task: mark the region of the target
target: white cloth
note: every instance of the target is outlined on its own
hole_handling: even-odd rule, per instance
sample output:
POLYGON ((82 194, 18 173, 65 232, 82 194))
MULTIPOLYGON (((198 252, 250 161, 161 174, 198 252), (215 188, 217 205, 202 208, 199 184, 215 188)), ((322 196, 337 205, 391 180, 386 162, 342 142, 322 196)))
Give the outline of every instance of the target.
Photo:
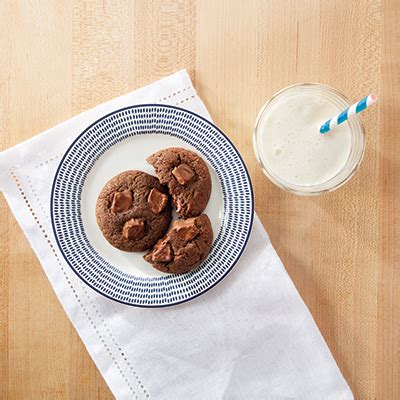
POLYGON ((71 270, 58 250, 51 227, 49 209, 51 184, 60 158, 77 135, 98 118, 118 108, 141 103, 164 103, 182 106, 210 119, 208 112, 195 91, 186 71, 182 71, 83 113, 0 154, 0 187, 40 261, 61 303, 114 395, 119 399, 287 399, 353 399, 352 395, 310 314, 295 288, 273 248, 266 233, 257 217, 247 247, 240 260, 224 280, 206 294, 181 305, 159 309, 145 309, 126 306, 107 299, 86 286, 71 270))

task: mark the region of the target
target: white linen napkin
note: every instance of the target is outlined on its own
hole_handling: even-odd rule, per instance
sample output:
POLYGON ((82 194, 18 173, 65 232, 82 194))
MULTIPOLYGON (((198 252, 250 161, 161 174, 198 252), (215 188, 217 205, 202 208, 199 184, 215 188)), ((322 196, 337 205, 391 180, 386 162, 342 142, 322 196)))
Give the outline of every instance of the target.
POLYGON ((181 106, 210 119, 208 112, 193 87, 187 72, 183 70, 150 85, 85 112, 0 154, 0 187, 37 256, 60 301, 97 366, 117 399, 305 399, 309 400, 354 399, 310 314, 295 288, 273 248, 266 233, 257 217, 246 249, 238 263, 223 281, 208 292, 192 301, 176 306, 159 309, 143 309, 119 304, 102 296, 88 287, 73 273, 58 250, 51 226, 49 210, 51 184, 60 159, 75 137, 94 121, 111 111, 131 105, 145 103, 163 103, 181 106))

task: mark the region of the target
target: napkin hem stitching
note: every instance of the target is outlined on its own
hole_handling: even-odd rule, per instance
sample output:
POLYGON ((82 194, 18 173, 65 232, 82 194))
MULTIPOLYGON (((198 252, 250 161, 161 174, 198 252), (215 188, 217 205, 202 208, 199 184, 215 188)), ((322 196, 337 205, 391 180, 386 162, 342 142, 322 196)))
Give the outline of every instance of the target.
MULTIPOLYGON (((10 175, 16 186, 18 191, 25 203, 25 204, 53 254, 62 272, 69 287, 72 291, 78 303, 85 314, 93 329, 94 329, 108 354, 110 356, 122 377, 131 391, 132 395, 137 396, 136 392, 123 372, 111 350, 102 337, 103 336, 90 316, 86 306, 81 301, 75 289, 62 264, 59 256, 58 256, 46 230, 41 223, 37 215, 34 211, 32 204, 28 199, 27 192, 23 190, 21 180, 17 175, 13 167, 9 171, 10 175)), ((115 346, 119 349, 120 355, 124 360, 133 374, 139 387, 145 395, 148 400, 150 396, 138 375, 126 357, 121 347, 117 343, 110 330, 106 325, 105 321, 101 316, 94 303, 90 298, 89 294, 83 284, 81 283, 83 289, 86 295, 87 299, 91 304, 100 318, 115 346)), ((29 177, 26 176, 32 193, 39 205, 43 213, 45 209, 43 205, 35 191, 29 177)), ((46 213, 44 213, 45 217, 46 220, 46 213)))

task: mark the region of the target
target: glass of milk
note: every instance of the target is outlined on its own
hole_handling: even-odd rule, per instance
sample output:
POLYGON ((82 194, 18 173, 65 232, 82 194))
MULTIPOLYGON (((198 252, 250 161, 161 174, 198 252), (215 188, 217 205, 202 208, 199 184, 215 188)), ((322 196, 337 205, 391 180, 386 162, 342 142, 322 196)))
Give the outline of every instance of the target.
POLYGON ((364 130, 360 117, 356 115, 326 134, 320 134, 319 129, 322 124, 351 105, 345 96, 329 86, 311 83, 290 86, 276 93, 261 109, 256 122, 254 137, 254 148, 256 156, 261 165, 266 176, 274 183, 280 187, 296 194, 305 195, 315 195, 334 190, 349 180, 360 164, 364 155, 365 143, 364 130))

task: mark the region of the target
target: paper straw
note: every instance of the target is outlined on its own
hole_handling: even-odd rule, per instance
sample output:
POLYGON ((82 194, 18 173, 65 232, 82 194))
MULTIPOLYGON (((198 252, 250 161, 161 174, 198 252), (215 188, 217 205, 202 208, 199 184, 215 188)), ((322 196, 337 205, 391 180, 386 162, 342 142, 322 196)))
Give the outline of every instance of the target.
POLYGON ((351 106, 339 114, 333 117, 324 123, 320 128, 320 133, 324 134, 329 132, 332 128, 348 120, 348 118, 364 110, 368 107, 376 102, 377 98, 375 94, 371 94, 351 106))

